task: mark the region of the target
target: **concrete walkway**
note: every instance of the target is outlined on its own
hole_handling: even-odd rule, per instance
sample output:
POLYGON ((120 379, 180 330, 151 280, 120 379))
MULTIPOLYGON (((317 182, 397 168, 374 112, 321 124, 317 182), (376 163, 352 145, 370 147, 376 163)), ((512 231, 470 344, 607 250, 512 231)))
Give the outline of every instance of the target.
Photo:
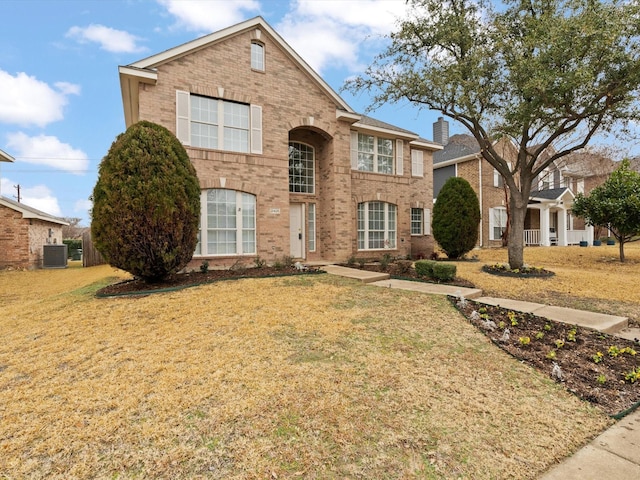
MULTIPOLYGON (((602 480, 603 478, 640 479, 640 408, 621 420, 597 437, 591 442, 541 476, 539 480, 602 480)), ((556 321, 590 328, 629 339, 640 338, 640 328, 629 328, 627 318, 528 302, 482 296, 482 290, 454 286, 390 279, 389 275, 333 265, 327 265, 322 267, 328 273, 354 279, 383 288, 393 288, 435 294, 459 296, 489 305, 499 305, 506 309, 534 314, 556 321)))

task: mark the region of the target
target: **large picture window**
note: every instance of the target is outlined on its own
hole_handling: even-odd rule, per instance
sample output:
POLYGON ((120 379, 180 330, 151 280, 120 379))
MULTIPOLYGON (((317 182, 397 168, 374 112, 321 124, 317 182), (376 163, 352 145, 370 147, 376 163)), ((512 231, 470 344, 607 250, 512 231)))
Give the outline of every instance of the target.
POLYGON ((211 189, 202 192, 202 207, 200 231, 195 253, 201 255, 233 255, 256 254, 256 197, 250 194, 233 190, 223 189, 211 189))
POLYGON ((255 105, 251 105, 198 95, 194 95, 183 91, 176 91, 176 136, 183 144, 201 148, 223 150, 244 153, 262 154, 262 107, 255 105))
POLYGON ((199 96, 191 96, 191 145, 195 147, 243 152, 249 152, 249 105, 230 102, 199 96))
POLYGON ((297 142, 290 142, 289 147, 289 191, 296 193, 314 193, 314 150, 311 146, 297 142))
POLYGON ((394 154, 393 140, 360 133, 357 133, 357 170, 387 174, 393 174, 394 154))
POLYGON ((366 202, 358 204, 357 219, 358 249, 361 250, 390 248, 395 249, 396 245, 397 217, 397 206, 384 202, 366 202))

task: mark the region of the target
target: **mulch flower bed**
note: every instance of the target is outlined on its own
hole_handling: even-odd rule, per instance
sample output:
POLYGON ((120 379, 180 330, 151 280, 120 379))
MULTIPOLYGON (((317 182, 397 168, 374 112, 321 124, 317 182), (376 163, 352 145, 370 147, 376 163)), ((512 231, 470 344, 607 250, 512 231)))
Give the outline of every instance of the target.
POLYGON ((217 270, 213 269, 203 272, 199 271, 174 274, 159 282, 150 283, 138 278, 132 279, 106 286, 96 292, 97 297, 103 297, 125 295, 141 295, 176 290, 223 280, 230 280, 248 278, 256 278, 286 276, 308 274, 325 273, 321 270, 312 268, 300 270, 293 266, 280 268, 266 266, 262 267, 255 267, 217 270))
POLYGON ((494 264, 492 265, 485 265, 481 268, 483 272, 495 275, 519 278, 548 278, 554 276, 554 272, 539 267, 523 266, 522 268, 514 270, 510 268, 508 264, 494 264))
POLYGON ((552 321, 532 314, 515 312, 496 306, 485 305, 469 300, 460 301, 452 297, 452 301, 460 312, 499 347, 513 356, 543 372, 580 398, 600 407, 610 415, 619 417, 638 407, 640 403, 640 344, 593 330, 552 321))

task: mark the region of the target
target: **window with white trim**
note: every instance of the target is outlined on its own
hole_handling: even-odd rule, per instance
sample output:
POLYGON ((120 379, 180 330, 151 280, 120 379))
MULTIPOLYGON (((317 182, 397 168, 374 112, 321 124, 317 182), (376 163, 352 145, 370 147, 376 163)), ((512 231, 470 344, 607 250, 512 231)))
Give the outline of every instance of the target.
POLYGON ((411 149, 412 171, 412 177, 424 177, 424 162, 423 151, 419 150, 415 150, 411 149))
POLYGON ((493 186, 495 187, 502 188, 504 184, 504 181, 502 176, 498 170, 494 168, 493 171, 493 186))
POLYGON ((424 231, 423 228, 424 214, 424 210, 421 208, 411 208, 411 235, 423 235, 424 231))
POLYGON ((355 155, 355 169, 363 171, 387 174, 394 174, 394 141, 391 139, 378 137, 371 135, 360 133, 351 136, 356 145, 352 145, 352 155, 355 155))
POLYGON ((490 208, 489 214, 490 216, 490 224, 489 229, 490 240, 502 240, 502 235, 506 229, 507 223, 507 212, 505 207, 497 207, 495 208, 490 208))
POLYGON ((176 113, 177 117, 176 136, 183 144, 201 148, 222 150, 245 153, 262 153, 262 107, 193 94, 182 91, 176 91, 176 113))
POLYGON ((201 198, 202 207, 201 211, 200 228, 195 255, 239 255, 256 253, 256 196, 248 193, 226 189, 211 189, 202 191, 201 198))
POLYGON ((265 70, 265 66, 264 45, 258 42, 251 42, 251 68, 256 70, 263 71, 265 70))
POLYGON ((308 145, 298 142, 289 142, 289 191, 293 193, 305 193, 314 194, 314 148, 308 145))
POLYGON ((373 202, 366 202, 358 204, 357 213, 357 223, 358 249, 363 250, 392 248, 396 248, 397 218, 397 209, 396 205, 384 202, 375 201, 373 202))
POLYGON ((316 250, 316 206, 313 202, 308 205, 308 218, 307 229, 308 251, 312 252, 316 250))

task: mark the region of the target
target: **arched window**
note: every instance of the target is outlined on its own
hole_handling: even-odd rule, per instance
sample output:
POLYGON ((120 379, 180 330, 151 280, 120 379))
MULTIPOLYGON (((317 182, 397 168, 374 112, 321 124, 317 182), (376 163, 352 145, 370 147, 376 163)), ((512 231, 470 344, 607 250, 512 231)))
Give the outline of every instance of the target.
POLYGON ((314 148, 305 144, 297 142, 289 142, 289 191, 295 193, 314 193, 314 148))
POLYGON ((366 202, 358 204, 357 219, 358 250, 380 249, 389 248, 396 249, 397 223, 397 209, 396 205, 384 202, 374 201, 376 202, 366 202))
POLYGON ((264 46, 263 44, 256 42, 251 42, 251 68, 255 70, 264 71, 265 69, 264 46))
POLYGON ((203 191, 201 203, 202 207, 199 239, 195 255, 233 255, 256 254, 256 196, 251 194, 233 190, 223 189, 211 189, 203 191))

